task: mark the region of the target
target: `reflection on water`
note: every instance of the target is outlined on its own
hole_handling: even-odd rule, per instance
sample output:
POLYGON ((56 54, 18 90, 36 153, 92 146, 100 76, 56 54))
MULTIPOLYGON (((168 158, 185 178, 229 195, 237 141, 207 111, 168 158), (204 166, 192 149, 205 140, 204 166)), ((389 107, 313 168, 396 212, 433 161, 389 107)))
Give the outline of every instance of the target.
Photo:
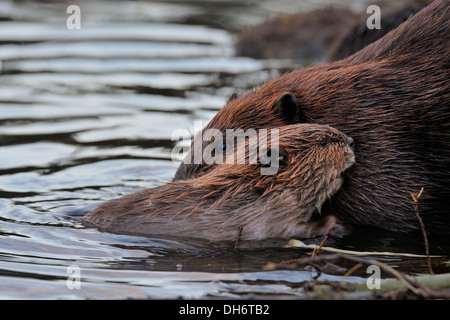
MULTIPOLYGON (((270 13, 293 10, 291 1, 273 2, 267 1, 243 3, 239 1, 147 2, 107 1, 82 4, 82 30, 67 30, 65 3, 4 1, 0 5, 0 173, 0 298, 64 298, 164 298, 241 297, 253 294, 301 297, 303 291, 296 289, 299 283, 312 279, 308 271, 262 271, 265 264, 299 257, 310 252, 284 248, 285 241, 242 243, 237 251, 232 244, 213 244, 184 239, 153 239, 109 234, 82 228, 75 219, 100 202, 141 189, 163 184, 173 177, 177 164, 171 162, 171 133, 178 128, 192 129, 194 120, 208 121, 234 91, 242 92, 275 76, 286 66, 287 61, 262 61, 234 56, 233 31, 262 20, 270 13), (66 284, 68 266, 79 266, 81 273, 81 289, 69 290, 66 284)), ((362 237, 347 240, 331 239, 329 243, 352 249, 389 248, 423 253, 420 240, 410 247, 386 236, 371 243, 358 242, 362 237)), ((295 3, 295 9, 310 9, 324 2, 295 3)), ((342 275, 322 274, 328 280, 340 280, 342 275)), ((364 273, 346 280, 365 282, 364 273)), ((346 1, 350 6, 357 6, 357 1, 346 1)), ((427 270, 421 265, 415 272, 427 270)))

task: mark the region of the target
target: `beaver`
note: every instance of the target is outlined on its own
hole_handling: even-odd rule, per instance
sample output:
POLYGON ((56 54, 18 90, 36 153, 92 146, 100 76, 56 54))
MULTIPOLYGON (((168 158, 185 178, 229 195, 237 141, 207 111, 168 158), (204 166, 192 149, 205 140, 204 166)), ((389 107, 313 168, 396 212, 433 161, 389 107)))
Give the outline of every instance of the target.
POLYGON ((284 14, 279 17, 268 20, 260 24, 249 27, 238 34, 235 45, 236 55, 264 59, 278 58, 283 59, 294 59, 303 61, 330 62, 345 58, 360 50, 369 44, 374 42, 404 22, 410 17, 432 2, 428 0, 413 0, 392 8, 386 5, 381 6, 381 22, 380 29, 367 29, 367 21, 369 14, 365 12, 355 12, 347 8, 331 7, 325 7, 306 12, 294 14, 284 14))
POLYGON ((355 19, 355 22, 343 32, 331 43, 330 48, 327 54, 327 61, 330 62, 346 58, 360 50, 369 44, 374 42, 382 37, 406 21, 415 14, 431 3, 429 0, 415 0, 394 8, 386 10, 381 9, 381 24, 380 29, 367 29, 367 13, 358 19, 355 19))
MULTIPOLYGON (((322 214, 333 214, 350 224, 371 226, 396 232, 411 232, 419 228, 411 196, 424 188, 418 207, 427 232, 434 234, 450 234, 450 73, 450 6, 448 0, 437 0, 410 18, 407 22, 348 58, 331 63, 297 70, 280 76, 240 96, 234 95, 204 128, 215 128, 223 132, 228 128, 271 128, 293 123, 318 123, 332 126, 352 137, 356 144, 355 155, 358 160, 357 164, 348 172, 346 181, 330 202, 323 203, 322 214)), ((193 156, 192 148, 174 175, 174 181, 201 176, 211 169, 211 165, 189 161, 193 156)))
MULTIPOLYGON (((198 178, 171 182, 165 185, 141 191, 104 203, 79 220, 84 226, 97 228, 106 232, 147 236, 161 234, 205 239, 215 241, 235 240, 239 234, 239 239, 246 240, 296 236, 301 237, 310 237, 320 234, 345 231, 345 225, 331 215, 319 220, 312 221, 313 213, 319 212, 324 201, 331 196, 341 187, 344 178, 343 174, 355 161, 353 150, 353 139, 328 126, 309 124, 297 124, 278 128, 278 143, 274 143, 269 139, 259 136, 258 147, 260 154, 275 153, 278 161, 277 170, 271 174, 262 175, 260 171, 268 163, 261 160, 254 163, 248 161, 251 150, 245 155, 246 163, 233 165, 228 162, 216 165, 210 172, 198 178)), ((254 146, 255 136, 247 140, 247 145, 254 146)), ((236 151, 230 157, 236 156, 236 151)))
POLYGON ((348 22, 357 20, 358 14, 348 9, 333 7, 325 7, 308 12, 291 15, 285 14, 277 18, 271 19, 257 25, 248 28, 239 33, 235 45, 236 55, 241 56, 246 56, 261 59, 279 58, 284 59, 312 60, 316 61, 325 60, 327 52, 339 35, 345 33, 349 27, 348 22))

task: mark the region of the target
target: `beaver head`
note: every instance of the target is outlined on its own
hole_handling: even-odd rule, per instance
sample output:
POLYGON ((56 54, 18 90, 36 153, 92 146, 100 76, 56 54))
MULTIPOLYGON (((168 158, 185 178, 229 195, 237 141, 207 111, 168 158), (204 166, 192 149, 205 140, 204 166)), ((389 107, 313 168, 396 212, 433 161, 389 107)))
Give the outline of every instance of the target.
POLYGON ((334 128, 325 125, 305 124, 297 124, 274 129, 269 136, 260 134, 247 140, 243 147, 249 151, 240 156, 237 151, 227 157, 225 163, 217 164, 208 172, 196 178, 171 182, 165 185, 143 191, 104 203, 81 220, 85 226, 94 226, 108 232, 144 235, 162 234, 201 238, 212 240, 234 240, 240 227, 242 232, 241 239, 262 239, 272 237, 309 236, 317 234, 314 225, 309 224, 311 217, 315 211, 319 211, 325 200, 332 195, 343 185, 343 172, 355 163, 352 147, 353 140, 334 128), (263 169, 277 168, 268 174, 264 174, 263 169), (256 149, 257 159, 253 161, 252 155, 256 149))
POLYGON ((298 123, 303 120, 299 114, 299 108, 297 100, 293 94, 287 93, 277 97, 277 94, 273 92, 265 93, 263 97, 254 98, 254 95, 261 92, 255 89, 240 97, 235 94, 230 97, 226 104, 202 131, 197 134, 192 141, 190 150, 181 163, 176 172, 172 181, 188 179, 200 176, 212 169, 213 165, 206 163, 202 155, 209 140, 203 138, 208 131, 213 130, 219 131, 223 136, 223 150, 228 150, 226 135, 227 129, 234 128, 245 131, 250 130, 257 130, 265 128, 274 128, 298 123), (248 110, 255 110, 255 112, 248 112, 248 110))

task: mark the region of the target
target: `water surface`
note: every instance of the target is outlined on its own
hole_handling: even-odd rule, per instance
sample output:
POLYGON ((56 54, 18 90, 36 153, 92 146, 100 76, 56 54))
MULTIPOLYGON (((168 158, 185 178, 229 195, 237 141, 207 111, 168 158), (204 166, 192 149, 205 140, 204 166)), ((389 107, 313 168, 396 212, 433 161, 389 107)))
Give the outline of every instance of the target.
MULTIPOLYGON (((136 237, 110 234, 84 228, 76 220, 100 202, 170 181, 179 163, 171 161, 172 131, 182 128, 192 133, 194 121, 199 120, 206 124, 233 92, 242 92, 300 64, 286 61, 264 61, 234 56, 233 44, 235 33, 246 25, 262 21, 267 15, 294 10, 309 10, 327 2, 304 2, 293 7, 291 2, 189 1, 144 2, 98 1, 81 4, 82 22, 80 31, 66 28, 66 4, 25 1, 4 1, 0 6, 0 191, 0 299, 81 299, 170 298, 239 298, 258 297, 303 298, 301 284, 312 279, 315 273, 304 269, 264 271, 268 262, 279 262, 310 255, 310 250, 286 248, 286 240, 239 243, 238 248, 229 243, 212 243, 189 239, 136 237), (70 289, 66 283, 71 271, 70 267, 80 268, 81 289, 70 289)), ((366 232, 342 239, 328 239, 327 245, 349 249, 424 253, 422 239, 403 239, 391 234, 373 234, 370 238, 366 232)), ((383 258, 399 270, 414 274, 427 272, 424 259, 383 258)), ((341 281, 345 269, 322 273, 320 280, 341 281)), ((365 282, 368 275, 361 269, 344 281, 365 282)), ((439 254, 448 252, 446 247, 438 243, 431 248, 439 254)), ((448 267, 445 259, 439 259, 438 270, 448 267)), ((361 6, 357 1, 347 1, 344 5, 361 6)), ((318 243, 323 239, 311 239, 311 243, 318 243)))

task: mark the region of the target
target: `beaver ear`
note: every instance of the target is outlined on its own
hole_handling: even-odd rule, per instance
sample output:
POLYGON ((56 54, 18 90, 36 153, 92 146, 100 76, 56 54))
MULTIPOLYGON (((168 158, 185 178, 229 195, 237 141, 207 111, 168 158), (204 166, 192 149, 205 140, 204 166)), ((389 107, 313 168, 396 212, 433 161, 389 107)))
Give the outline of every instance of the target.
POLYGON ((296 98, 294 95, 287 93, 289 94, 285 94, 280 98, 276 102, 278 110, 283 118, 287 124, 294 124, 299 122, 299 106, 296 98))
POLYGON ((238 97, 238 95, 235 91, 228 99, 226 103, 228 104, 230 102, 234 100, 238 97))

